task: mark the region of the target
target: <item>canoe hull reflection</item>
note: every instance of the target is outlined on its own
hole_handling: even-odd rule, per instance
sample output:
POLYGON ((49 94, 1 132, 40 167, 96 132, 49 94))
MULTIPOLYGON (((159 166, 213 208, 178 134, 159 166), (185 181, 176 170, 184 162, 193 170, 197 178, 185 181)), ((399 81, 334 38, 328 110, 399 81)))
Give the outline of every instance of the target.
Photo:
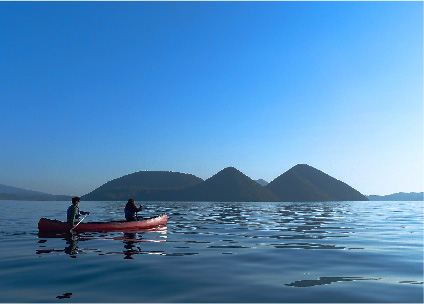
MULTIPOLYGON (((73 229, 73 231, 78 232, 88 232, 101 231, 105 232, 120 231, 134 231, 153 228, 166 225, 167 221, 167 216, 165 213, 164 215, 146 220, 130 222, 125 221, 119 222, 90 222, 84 223, 82 222, 73 229)), ((38 228, 40 232, 53 232, 57 233, 70 231, 73 227, 69 223, 45 218, 41 218, 38 224, 38 228)))

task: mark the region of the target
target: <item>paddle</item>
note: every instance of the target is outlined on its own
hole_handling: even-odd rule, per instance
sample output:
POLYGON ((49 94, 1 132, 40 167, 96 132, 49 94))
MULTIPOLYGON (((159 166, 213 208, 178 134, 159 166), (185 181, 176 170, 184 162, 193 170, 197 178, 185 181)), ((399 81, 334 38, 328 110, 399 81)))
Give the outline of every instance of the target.
POLYGON ((86 214, 74 227, 69 231, 72 232, 73 230, 74 229, 82 222, 87 215, 88 215, 90 214, 86 214))
MULTIPOLYGON (((136 211, 136 216, 137 222, 139 220, 138 215, 138 211, 136 211)), ((140 204, 139 210, 141 211, 143 206, 140 204)))

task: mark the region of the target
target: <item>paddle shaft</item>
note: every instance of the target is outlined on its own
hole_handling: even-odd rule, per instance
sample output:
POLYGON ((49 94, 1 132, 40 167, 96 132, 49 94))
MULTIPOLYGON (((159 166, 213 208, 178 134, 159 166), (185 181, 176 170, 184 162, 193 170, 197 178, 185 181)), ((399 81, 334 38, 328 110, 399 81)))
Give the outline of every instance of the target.
POLYGON ((69 231, 73 231, 73 229, 75 229, 84 219, 88 214, 86 214, 72 229, 69 231))
MULTIPOLYGON (((136 218, 138 221, 138 211, 136 211, 136 218)), ((140 204, 140 208, 139 208, 141 212, 143 206, 140 204)))

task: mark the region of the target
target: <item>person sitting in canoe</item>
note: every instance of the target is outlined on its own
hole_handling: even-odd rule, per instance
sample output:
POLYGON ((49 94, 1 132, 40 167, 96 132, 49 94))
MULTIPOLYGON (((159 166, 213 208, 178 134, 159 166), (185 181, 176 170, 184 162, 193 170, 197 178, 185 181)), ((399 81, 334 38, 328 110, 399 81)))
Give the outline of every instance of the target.
POLYGON ((89 212, 80 211, 79 208, 80 198, 78 197, 73 197, 72 200, 72 205, 68 207, 67 212, 67 222, 73 226, 78 223, 80 215, 88 215, 91 213, 89 212))
POLYGON ((129 221, 138 221, 137 212, 141 211, 143 206, 140 203, 140 207, 138 209, 135 204, 134 199, 129 199, 127 203, 126 204, 124 211, 126 220, 129 221))

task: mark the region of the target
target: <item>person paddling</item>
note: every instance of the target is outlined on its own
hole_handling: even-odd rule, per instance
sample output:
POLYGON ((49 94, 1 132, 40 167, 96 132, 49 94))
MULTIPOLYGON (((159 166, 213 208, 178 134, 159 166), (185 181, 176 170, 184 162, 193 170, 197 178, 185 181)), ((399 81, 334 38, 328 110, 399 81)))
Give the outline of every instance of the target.
POLYGON ((129 199, 127 203, 126 204, 124 211, 126 220, 129 221, 138 221, 138 219, 136 213, 140 211, 141 211, 143 206, 140 203, 140 207, 138 209, 135 204, 134 199, 129 199))
POLYGON ((88 215, 91 213, 89 212, 80 211, 79 207, 80 199, 79 197, 73 197, 72 200, 72 205, 68 207, 67 212, 67 222, 73 226, 77 223, 78 223, 80 215, 88 215))

